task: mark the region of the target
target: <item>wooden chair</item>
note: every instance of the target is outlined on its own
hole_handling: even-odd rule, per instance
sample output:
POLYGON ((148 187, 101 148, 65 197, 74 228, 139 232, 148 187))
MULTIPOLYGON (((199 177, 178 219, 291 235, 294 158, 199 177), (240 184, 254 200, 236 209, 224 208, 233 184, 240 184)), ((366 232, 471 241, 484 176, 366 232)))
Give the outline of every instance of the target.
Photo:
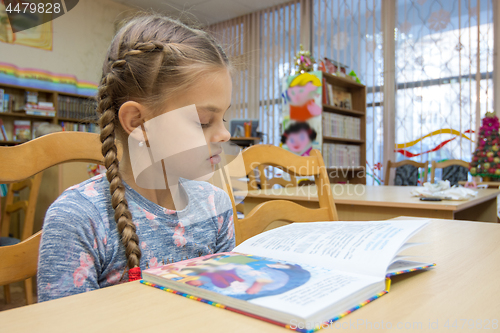
MULTIPOLYGON (((43 172, 41 172, 32 177, 22 181, 10 184, 9 189, 6 196, 4 212, 0 224, 0 250, 4 247, 16 244, 29 238, 33 233, 34 220, 38 194, 43 174, 43 172), (11 215, 21 210, 24 210, 24 218, 22 231, 19 239, 9 237, 9 230, 11 226, 11 215), (14 202, 14 194, 25 189, 29 189, 29 196, 28 200, 23 200, 14 202)), ((27 302, 31 302, 31 288, 32 284, 31 279, 25 280, 25 287, 27 299, 27 302)), ((9 285, 4 285, 4 295, 6 303, 9 304, 11 300, 9 285)))
POLYGON ((452 186, 458 184, 458 181, 466 181, 467 179, 467 175, 469 167, 469 162, 468 162, 461 160, 455 159, 451 159, 453 160, 449 160, 441 162, 432 161, 431 164, 431 183, 434 183, 436 169, 440 168, 444 169, 452 166, 456 166, 460 167, 465 168, 464 171, 465 171, 466 168, 467 172, 464 172, 463 177, 459 177, 455 180, 457 181, 452 181, 451 177, 448 175, 443 175, 442 180, 450 180, 452 186))
POLYGON ((32 281, 31 277, 37 274, 38 250, 41 238, 42 231, 39 232, 25 240, 14 245, 0 247, 0 258, 2 258, 0 265, 0 285, 4 285, 4 293, 7 303, 10 303, 10 291, 7 286, 11 283, 24 280, 25 284, 25 295, 27 304, 32 304, 33 300, 32 281))
POLYGON ((312 150, 309 157, 301 157, 273 145, 253 145, 242 152, 246 174, 250 176, 260 165, 279 167, 294 176, 314 176, 316 185, 318 189, 319 204, 320 208, 314 209, 307 208, 287 200, 271 200, 260 204, 242 219, 238 219, 231 186, 227 186, 233 205, 234 221, 237 245, 245 240, 262 232, 274 221, 298 222, 321 221, 334 221, 338 220, 337 212, 335 207, 326 169, 322 156, 318 150, 312 150))
POLYGON ((290 175, 290 180, 288 181, 286 180, 282 177, 275 177, 268 179, 265 174, 265 172, 266 166, 262 164, 260 165, 259 165, 257 169, 258 169, 261 187, 261 189, 271 189, 276 184, 286 188, 287 187, 293 187, 298 185, 297 180, 295 176, 294 175, 290 175))
MULTIPOLYGON (((43 136, 14 147, 0 147, 0 183, 10 183, 23 182, 30 177, 37 175, 47 168, 66 162, 86 162, 104 164, 99 135, 94 133, 74 132, 58 132, 43 136)), ((36 274, 36 263, 38 259, 38 248, 41 237, 41 231, 29 238, 29 230, 23 231, 22 242, 16 245, 0 247, 0 285, 8 286, 9 283, 25 280, 25 289, 27 305, 33 303, 31 277, 36 274)), ((2 235, 7 227, 2 227, 2 235)), ((31 223, 31 234, 33 228, 31 223)), ((13 205, 23 205, 17 203, 13 205)), ((28 207, 28 212, 31 213, 28 207)))
MULTIPOLYGON (((402 161, 396 163, 389 160, 388 160, 386 164, 386 172, 384 181, 384 185, 389 185, 391 168, 396 168, 402 167, 408 165, 410 165, 417 168, 422 168, 424 169, 423 182, 427 182, 428 166, 428 162, 425 162, 421 163, 410 160, 406 160, 402 161)), ((418 174, 417 176, 417 182, 418 180, 418 174)))

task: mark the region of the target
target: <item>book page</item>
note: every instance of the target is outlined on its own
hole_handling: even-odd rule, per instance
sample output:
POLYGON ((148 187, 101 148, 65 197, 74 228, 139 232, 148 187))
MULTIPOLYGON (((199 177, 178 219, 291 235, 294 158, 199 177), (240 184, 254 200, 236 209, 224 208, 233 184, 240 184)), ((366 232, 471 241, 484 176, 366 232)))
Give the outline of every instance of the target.
POLYGON ((333 270, 327 268, 295 263, 234 252, 213 254, 148 269, 143 272, 143 279, 148 282, 158 284, 175 290, 262 316, 289 323, 291 318, 313 318, 318 315, 324 320, 331 319, 321 315, 323 310, 336 315, 383 291, 385 287, 384 280, 375 277, 333 270), (260 307, 252 306, 249 303, 260 307))
POLYGON ((269 257, 303 264, 307 264, 356 273, 374 275, 381 278, 385 276, 387 268, 400 249, 411 236, 427 224, 429 220, 392 220, 388 221, 356 222, 319 222, 295 223, 268 231, 251 238, 241 244, 233 250, 237 252, 269 257))
MULTIPOLYGON (((384 282, 375 277, 333 270, 326 270, 322 272, 307 265, 302 265, 303 268, 307 268, 313 272, 309 281, 303 285, 279 295, 259 298, 251 300, 248 302, 272 309, 277 309, 295 316, 306 318, 313 318, 319 313, 328 309, 336 315, 362 302, 384 290, 385 286, 384 282)), ((323 317, 324 321, 332 318, 323 317)), ((315 324, 321 324, 320 321, 315 324)))

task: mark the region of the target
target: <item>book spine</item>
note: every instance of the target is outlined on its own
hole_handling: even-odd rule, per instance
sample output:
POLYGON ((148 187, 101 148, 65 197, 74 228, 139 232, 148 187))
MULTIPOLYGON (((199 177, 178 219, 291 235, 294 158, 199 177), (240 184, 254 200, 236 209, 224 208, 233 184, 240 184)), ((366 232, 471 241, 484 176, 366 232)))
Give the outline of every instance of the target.
POLYGON ((222 304, 184 293, 152 283, 141 280, 140 279, 140 283, 168 292, 204 303, 223 309, 238 313, 273 324, 279 326, 292 330, 303 333, 312 333, 317 331, 323 328, 327 327, 336 321, 342 318, 373 301, 388 293, 388 291, 383 291, 379 293, 365 301, 359 304, 331 319, 327 321, 322 324, 310 329, 295 327, 291 325, 279 322, 263 317, 252 314, 241 310, 226 306, 222 304))

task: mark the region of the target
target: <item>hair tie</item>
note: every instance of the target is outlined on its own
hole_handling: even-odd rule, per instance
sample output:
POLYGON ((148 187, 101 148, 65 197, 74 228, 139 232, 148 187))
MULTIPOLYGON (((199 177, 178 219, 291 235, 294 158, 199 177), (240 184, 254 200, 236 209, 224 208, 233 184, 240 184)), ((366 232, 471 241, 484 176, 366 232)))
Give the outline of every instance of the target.
POLYGON ((141 278, 141 271, 140 267, 136 266, 136 267, 129 269, 128 273, 129 281, 130 282, 138 280, 142 279, 141 278))

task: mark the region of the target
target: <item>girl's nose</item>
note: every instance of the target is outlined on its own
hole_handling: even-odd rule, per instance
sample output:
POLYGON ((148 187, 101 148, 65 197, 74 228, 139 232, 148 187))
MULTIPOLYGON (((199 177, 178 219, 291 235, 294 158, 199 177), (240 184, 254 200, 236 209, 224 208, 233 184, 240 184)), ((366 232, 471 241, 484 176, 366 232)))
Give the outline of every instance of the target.
POLYGON ((217 130, 212 137, 212 142, 225 142, 229 141, 230 137, 231 137, 230 132, 226 129, 224 125, 220 125, 217 129, 217 130))

